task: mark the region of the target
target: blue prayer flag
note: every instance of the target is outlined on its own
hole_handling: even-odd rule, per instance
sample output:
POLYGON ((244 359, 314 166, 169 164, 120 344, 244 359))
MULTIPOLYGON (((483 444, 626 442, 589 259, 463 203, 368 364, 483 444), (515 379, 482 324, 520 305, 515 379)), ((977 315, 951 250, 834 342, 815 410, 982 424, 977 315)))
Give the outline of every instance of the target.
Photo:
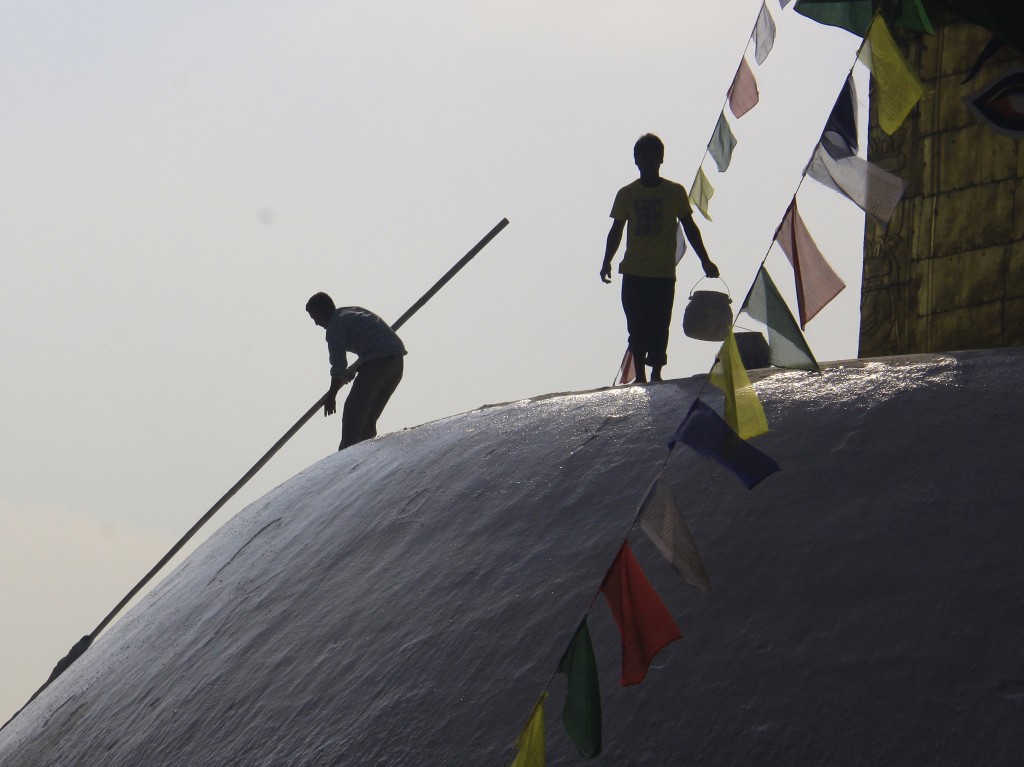
POLYGON ((847 79, 833 107, 819 142, 832 158, 837 160, 857 155, 859 147, 858 141, 857 114, 858 105, 855 84, 851 73, 847 79))
POLYGON ((698 452, 712 458, 735 473, 749 490, 769 475, 781 469, 775 460, 755 448, 737 435, 727 423, 709 406, 698 399, 694 403, 689 412, 668 443, 669 450, 678 442, 684 442, 698 452))

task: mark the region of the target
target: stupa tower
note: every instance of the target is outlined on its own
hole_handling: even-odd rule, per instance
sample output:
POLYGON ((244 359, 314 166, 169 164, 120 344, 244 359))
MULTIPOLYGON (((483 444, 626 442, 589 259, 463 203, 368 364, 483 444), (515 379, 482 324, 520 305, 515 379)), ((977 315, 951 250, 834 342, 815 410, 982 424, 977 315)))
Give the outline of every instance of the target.
POLYGON ((868 159, 908 181, 907 192, 887 229, 869 220, 866 224, 859 357, 1024 345, 1024 183, 1024 13, 1018 3, 999 0, 924 0, 923 4, 935 30, 931 36, 893 26, 893 34, 924 87, 925 96, 892 137, 879 128, 873 84, 868 159))

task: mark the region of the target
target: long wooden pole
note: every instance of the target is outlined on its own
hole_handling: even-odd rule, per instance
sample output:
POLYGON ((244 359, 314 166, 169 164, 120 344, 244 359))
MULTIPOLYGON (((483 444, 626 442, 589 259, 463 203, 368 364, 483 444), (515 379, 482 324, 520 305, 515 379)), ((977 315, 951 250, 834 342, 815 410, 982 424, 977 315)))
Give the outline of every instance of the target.
MULTIPOLYGON (((326 393, 307 410, 300 418, 203 516, 119 603, 96 628, 90 635, 95 638, 123 608, 145 585, 206 523, 211 517, 264 467, 269 461, 318 411, 322 406, 326 397, 326 393)), ((507 219, 503 219, 493 229, 440 279, 391 326, 396 331, 425 304, 459 271, 474 257, 509 223, 507 219)), ((349 369, 354 370, 358 369, 358 360, 349 369)))
MULTIPOLYGON (((86 651, 94 640, 120 612, 219 510, 266 465, 269 461, 321 408, 327 395, 325 394, 305 412, 299 419, 187 532, 125 596, 108 614, 92 632, 77 642, 66 656, 57 664, 46 683, 0 729, 1 730, 11 721, 55 679, 86 651)), ((438 292, 498 234, 509 224, 508 218, 504 218, 496 225, 391 326, 396 331, 401 327, 438 292)), ((349 369, 358 370, 359 359, 349 369)))

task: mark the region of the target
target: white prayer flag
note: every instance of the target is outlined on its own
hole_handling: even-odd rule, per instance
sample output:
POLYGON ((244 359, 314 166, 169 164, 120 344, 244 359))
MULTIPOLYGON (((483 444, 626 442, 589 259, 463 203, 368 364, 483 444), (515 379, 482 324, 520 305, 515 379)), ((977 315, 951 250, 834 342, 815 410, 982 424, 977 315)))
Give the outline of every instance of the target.
POLYGON ((711 586, 709 578, 684 519, 674 500, 669 486, 659 478, 653 484, 640 514, 640 525, 659 551, 673 566, 685 581, 694 587, 710 592, 711 586))
POLYGON ((765 4, 763 3, 754 29, 753 38, 755 46, 755 59, 759 65, 764 62, 773 47, 776 35, 776 26, 765 4))
POLYGON ((687 241, 682 227, 677 220, 676 225, 676 239, 675 262, 678 265, 685 254, 687 249, 687 241))
POLYGON ((832 157, 822 144, 818 144, 807 170, 809 176, 820 183, 846 196, 874 220, 883 225, 888 224, 905 191, 906 183, 902 178, 888 172, 860 157, 853 156, 836 159, 832 157))

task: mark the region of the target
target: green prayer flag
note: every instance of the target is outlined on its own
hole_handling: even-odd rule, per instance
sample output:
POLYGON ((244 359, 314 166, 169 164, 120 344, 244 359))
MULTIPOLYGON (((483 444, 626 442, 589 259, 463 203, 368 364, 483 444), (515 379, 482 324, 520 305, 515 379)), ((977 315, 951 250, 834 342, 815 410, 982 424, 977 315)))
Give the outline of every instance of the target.
POLYGON ((902 0, 901 10, 901 14, 895 23, 898 26, 911 29, 917 31, 930 35, 934 35, 934 30, 925 10, 921 3, 921 0, 902 0))
POLYGON ((584 757, 594 758, 601 752, 601 703, 597 665, 585 616, 559 663, 557 671, 566 675, 568 687, 562 717, 565 730, 584 757))
POLYGON ((715 161, 719 172, 725 172, 730 164, 733 151, 738 142, 731 130, 723 111, 720 116, 708 148, 709 152, 715 161))
POLYGON ((874 12, 872 0, 798 0, 794 6, 795 11, 819 23, 844 29, 858 36, 862 37, 866 34, 874 12))
POLYGON ((776 367, 814 371, 820 371, 819 367, 802 334, 797 323, 766 269, 762 266, 741 309, 754 319, 767 325, 771 360, 776 367))
POLYGON ((704 173, 703 168, 699 168, 689 194, 689 199, 708 221, 712 220, 708 212, 708 205, 710 200, 714 193, 714 189, 704 173))

